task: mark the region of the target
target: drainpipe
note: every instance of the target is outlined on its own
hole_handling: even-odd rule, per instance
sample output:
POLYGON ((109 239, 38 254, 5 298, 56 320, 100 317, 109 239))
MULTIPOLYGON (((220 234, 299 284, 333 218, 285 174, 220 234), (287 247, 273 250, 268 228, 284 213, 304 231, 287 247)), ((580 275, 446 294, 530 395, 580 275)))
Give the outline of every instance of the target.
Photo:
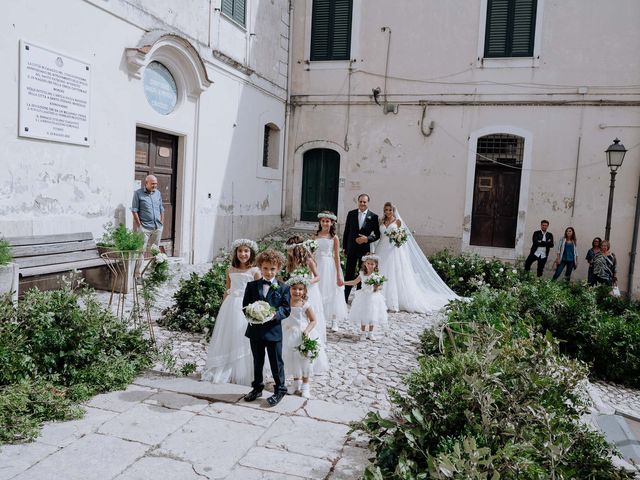
POLYGON ((640 224, 640 177, 636 199, 636 204, 634 220, 634 224, 631 248, 630 257, 630 261, 628 271, 628 280, 627 289, 629 298, 632 298, 633 292, 633 278, 636 258, 638 237, 640 224))
POLYGON ((288 54, 287 75, 286 94, 285 111, 284 134, 283 142, 284 146, 282 166, 281 189, 281 210, 280 215, 282 221, 286 216, 286 188, 288 161, 289 149, 289 127, 291 112, 290 94, 291 88, 292 53, 292 38, 293 4, 293 0, 289 0, 289 11, 288 54))

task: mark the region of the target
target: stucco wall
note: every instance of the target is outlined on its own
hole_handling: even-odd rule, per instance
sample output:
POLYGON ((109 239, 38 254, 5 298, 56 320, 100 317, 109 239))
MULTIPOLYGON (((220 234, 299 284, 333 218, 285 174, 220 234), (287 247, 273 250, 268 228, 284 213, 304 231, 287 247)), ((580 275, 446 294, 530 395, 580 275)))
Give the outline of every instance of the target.
MULTIPOLYGON (((285 121, 287 44, 279 42, 282 33, 287 31, 288 1, 253 1, 246 28, 230 25, 208 0, 146 2, 141 0, 65 0, 51 2, 31 1, 12 1, 4 6, 0 37, 0 53, 6 64, 0 77, 4 107, 0 113, 0 236, 63 233, 91 230, 99 238, 103 224, 125 210, 127 222, 131 225, 129 209, 134 183, 135 126, 139 126, 179 136, 176 253, 192 262, 210 260, 220 247, 228 246, 233 236, 258 236, 270 230, 281 212, 282 158, 277 169, 261 170, 264 123, 273 123, 284 131, 285 121), (31 42, 92 64, 90 146, 86 147, 17 137, 20 39, 31 42), (152 32, 174 35, 182 49, 193 55, 194 64, 201 62, 211 83, 200 92, 190 92, 176 79, 182 92, 178 107, 169 115, 159 115, 146 102, 141 81, 127 62, 126 49, 137 49, 152 32), (239 52, 249 53, 235 57, 234 50, 227 44, 227 50, 219 49, 221 37, 227 42, 234 38, 239 52), (261 60, 252 62, 250 43, 260 51, 261 60), (227 217, 232 213, 243 215, 245 222, 229 222, 227 217), (220 28, 235 29, 238 38, 220 28), (284 78, 279 63, 285 61, 284 78), (213 50, 225 54, 218 59, 213 50), (234 223, 233 235, 226 231, 234 223)), ((185 78, 195 74, 185 71, 185 78)))
MULTIPOLYGON (((535 58, 503 61, 482 59, 482 33, 486 0, 464 1, 407 0, 402 9, 382 0, 355 0, 351 62, 309 62, 311 0, 295 4, 293 24, 292 101, 295 107, 291 123, 287 210, 292 219, 299 219, 303 151, 314 147, 335 149, 341 155, 338 215, 342 220, 354 205, 359 192, 371 193, 373 210, 380 213, 385 200, 396 203, 428 254, 444 247, 456 250, 469 250, 513 260, 529 253, 531 235, 543 217, 551 221, 550 230, 559 238, 567 225, 574 226, 578 233, 581 261, 594 236, 604 236, 609 180, 604 151, 616 136, 630 149, 617 178, 611 242, 618 257, 620 286, 625 290, 640 166, 638 161, 640 126, 640 64, 634 60, 640 45, 640 33, 632 19, 640 17, 640 3, 629 0, 614 2, 541 0, 535 58), (469 247, 470 210, 472 202, 476 139, 481 135, 505 132, 525 137, 525 163, 522 174, 518 229, 515 250, 469 247), (385 79, 388 102, 398 104, 397 114, 386 114, 374 101, 371 90, 380 86, 379 102, 384 103, 385 79), (428 125, 433 121, 434 129, 428 137, 428 125)), ((586 262, 581 262, 576 277, 586 278, 586 262)))

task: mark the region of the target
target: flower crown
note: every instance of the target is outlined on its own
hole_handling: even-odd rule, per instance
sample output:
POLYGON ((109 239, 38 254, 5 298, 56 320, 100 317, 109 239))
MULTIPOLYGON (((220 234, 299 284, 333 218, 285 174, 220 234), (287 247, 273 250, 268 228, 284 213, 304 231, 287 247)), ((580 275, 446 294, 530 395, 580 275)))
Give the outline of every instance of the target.
POLYGON ((306 276, 296 275, 287 280, 286 283, 289 287, 290 286, 298 284, 302 284, 306 287, 309 287, 310 283, 310 279, 306 276))
POLYGON ((251 249, 254 253, 258 253, 258 246, 256 242, 252 240, 248 239, 237 239, 235 240, 234 240, 231 246, 232 250, 234 250, 239 247, 241 246, 245 246, 251 249))
POLYGON ((325 218, 331 219, 333 221, 337 221, 337 216, 333 214, 329 213, 324 213, 320 212, 322 213, 318 213, 317 217, 318 219, 325 218))
POLYGON ((370 254, 363 256, 362 259, 363 262, 368 260, 372 260, 376 262, 379 262, 379 256, 374 254, 370 254))
POLYGON ((296 248, 297 247, 304 246, 304 242, 300 242, 302 243, 287 244, 284 248, 287 250, 292 250, 296 248))

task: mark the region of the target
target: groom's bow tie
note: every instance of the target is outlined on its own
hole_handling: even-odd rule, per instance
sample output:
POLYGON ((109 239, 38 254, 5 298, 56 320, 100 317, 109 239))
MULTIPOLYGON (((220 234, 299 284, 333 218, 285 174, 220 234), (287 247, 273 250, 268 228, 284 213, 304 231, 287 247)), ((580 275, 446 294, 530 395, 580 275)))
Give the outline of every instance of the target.
POLYGON ((262 282, 261 285, 271 285, 272 283, 272 281, 264 279, 262 279, 261 282, 262 282))

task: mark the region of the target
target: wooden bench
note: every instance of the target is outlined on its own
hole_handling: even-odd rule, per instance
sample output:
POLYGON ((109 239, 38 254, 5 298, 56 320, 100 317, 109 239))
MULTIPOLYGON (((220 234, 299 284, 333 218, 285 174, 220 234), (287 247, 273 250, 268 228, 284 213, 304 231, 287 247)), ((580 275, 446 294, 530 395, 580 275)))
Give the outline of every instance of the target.
POLYGON ((111 281, 108 268, 99 253, 91 232, 81 232, 81 233, 5 238, 11 246, 13 261, 18 264, 20 277, 19 290, 20 295, 34 287, 44 290, 60 288, 63 273, 78 269, 87 283, 95 288, 107 290, 111 290, 111 281))

